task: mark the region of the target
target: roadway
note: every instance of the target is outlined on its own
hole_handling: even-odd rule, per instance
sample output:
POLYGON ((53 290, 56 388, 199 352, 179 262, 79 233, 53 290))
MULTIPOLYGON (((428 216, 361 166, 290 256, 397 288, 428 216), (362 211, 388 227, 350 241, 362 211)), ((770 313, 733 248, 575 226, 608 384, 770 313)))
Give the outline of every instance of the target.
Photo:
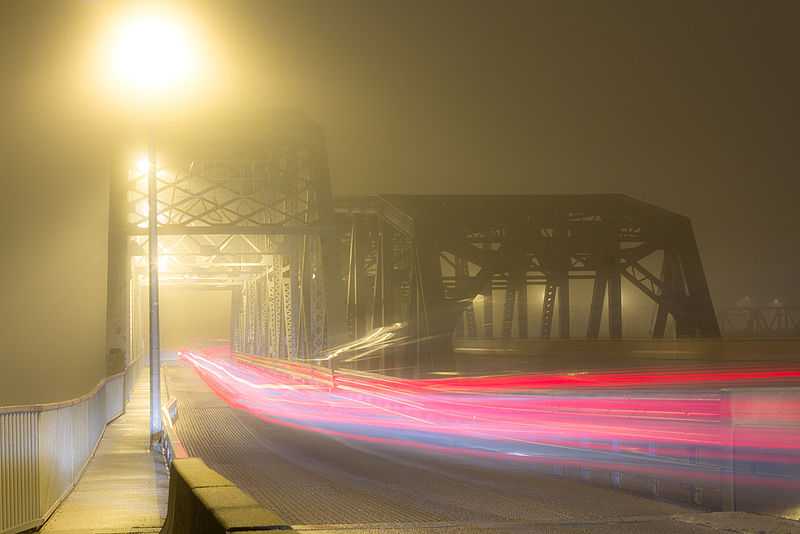
MULTIPOLYGON (((604 532, 699 533, 736 530, 743 522, 725 523, 726 517, 683 505, 651 499, 621 491, 546 474, 540 466, 495 461, 492 457, 436 453, 426 449, 400 446, 381 440, 357 440, 267 421, 253 411, 231 407, 218 387, 216 394, 193 366, 182 360, 165 367, 168 395, 178 401, 176 430, 189 455, 199 457, 302 532, 434 532, 443 534, 477 532, 604 532)), ((787 522, 774 532, 793 532, 795 527, 787 522)))

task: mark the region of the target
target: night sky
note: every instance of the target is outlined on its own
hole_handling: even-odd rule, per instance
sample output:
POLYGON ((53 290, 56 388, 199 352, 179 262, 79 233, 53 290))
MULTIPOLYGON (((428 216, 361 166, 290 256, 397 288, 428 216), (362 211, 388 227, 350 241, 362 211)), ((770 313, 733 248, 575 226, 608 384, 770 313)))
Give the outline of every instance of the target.
MULTIPOLYGON (((226 89, 194 112, 252 118, 273 107, 296 107, 321 123, 327 135, 335 193, 624 193, 692 217, 717 308, 727 307, 746 294, 763 304, 775 297, 800 305, 800 290, 794 280, 800 270, 797 242, 798 156, 798 29, 800 2, 613 2, 277 1, 187 3, 183 6, 208 35, 220 68, 216 76, 226 89)), ((62 167, 101 169, 116 128, 105 107, 92 97, 85 58, 104 16, 125 5, 110 2, 10 1, 0 2, 0 94, 5 112, 0 142, 1 177, 13 190, 18 171, 46 158, 52 164, 35 167, 55 181, 62 167)))

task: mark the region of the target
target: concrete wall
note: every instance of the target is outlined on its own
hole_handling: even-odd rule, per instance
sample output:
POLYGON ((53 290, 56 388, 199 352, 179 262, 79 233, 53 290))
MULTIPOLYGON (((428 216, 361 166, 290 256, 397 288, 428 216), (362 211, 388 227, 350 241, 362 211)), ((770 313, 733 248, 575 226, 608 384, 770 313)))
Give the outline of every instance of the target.
POLYGON ((230 335, 230 313, 231 293, 227 290, 207 290, 172 287, 162 287, 160 293, 160 320, 162 349, 166 351, 175 350, 214 339, 228 339, 230 335))
POLYGON ((9 124, 0 138, 0 243, 2 247, 0 326, 0 405, 53 402, 81 396, 92 390, 105 375, 105 335, 108 201, 108 160, 102 157, 103 150, 84 141, 89 135, 62 124, 64 132, 58 140, 48 135, 48 128, 37 129, 36 135, 17 136, 9 124))

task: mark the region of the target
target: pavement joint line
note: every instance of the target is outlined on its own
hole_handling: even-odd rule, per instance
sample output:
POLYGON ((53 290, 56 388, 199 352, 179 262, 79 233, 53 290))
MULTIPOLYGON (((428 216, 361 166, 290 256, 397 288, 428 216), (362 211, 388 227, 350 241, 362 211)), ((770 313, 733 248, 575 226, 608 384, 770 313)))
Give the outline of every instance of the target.
MULTIPOLYGON (((679 520, 685 514, 664 514, 666 515, 632 516, 617 518, 589 519, 543 520, 474 521, 427 521, 359 523, 317 524, 305 524, 291 525, 292 529, 305 531, 322 530, 334 530, 374 528, 382 529, 387 528, 450 528, 459 527, 484 528, 534 526, 578 526, 607 525, 629 523, 638 523, 669 520, 679 520)), ((706 514, 710 512, 702 512, 698 515, 706 514)))
MULTIPOLYGON (((552 520, 540 520, 476 521, 428 521, 359 523, 346 524, 342 523, 334 524, 304 524, 292 525, 291 529, 304 532, 339 530, 388 529, 398 530, 407 529, 440 529, 461 528, 486 529, 558 526, 571 527, 587 527, 603 525, 647 523, 658 521, 670 521, 699 524, 716 531, 737 533, 742 532, 751 532, 748 528, 738 529, 701 521, 705 517, 710 519, 717 515, 713 512, 698 512, 691 514, 672 514, 662 515, 632 516, 617 518, 552 520)), ((798 523, 798 532, 800 532, 800 523, 798 523)), ((764 516, 779 520, 772 516, 764 516)))

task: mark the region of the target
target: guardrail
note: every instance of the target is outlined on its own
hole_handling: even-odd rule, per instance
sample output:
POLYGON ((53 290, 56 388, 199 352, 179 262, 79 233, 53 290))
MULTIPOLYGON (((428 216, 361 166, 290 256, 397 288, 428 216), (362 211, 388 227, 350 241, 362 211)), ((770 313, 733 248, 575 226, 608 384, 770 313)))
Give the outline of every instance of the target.
POLYGON ((40 527, 74 487, 95 451, 107 425, 113 420, 123 414, 136 380, 144 364, 144 358, 138 358, 127 366, 125 370, 102 380, 92 391, 81 397, 63 402, 47 404, 0 407, 0 534, 9 534, 40 527))
POLYGON ((174 423, 177 421, 178 413, 176 400, 172 399, 162 406, 162 420, 164 425, 164 429, 161 440, 162 452, 167 465, 171 465, 174 460, 187 458, 188 454, 181 442, 174 427, 174 423))

